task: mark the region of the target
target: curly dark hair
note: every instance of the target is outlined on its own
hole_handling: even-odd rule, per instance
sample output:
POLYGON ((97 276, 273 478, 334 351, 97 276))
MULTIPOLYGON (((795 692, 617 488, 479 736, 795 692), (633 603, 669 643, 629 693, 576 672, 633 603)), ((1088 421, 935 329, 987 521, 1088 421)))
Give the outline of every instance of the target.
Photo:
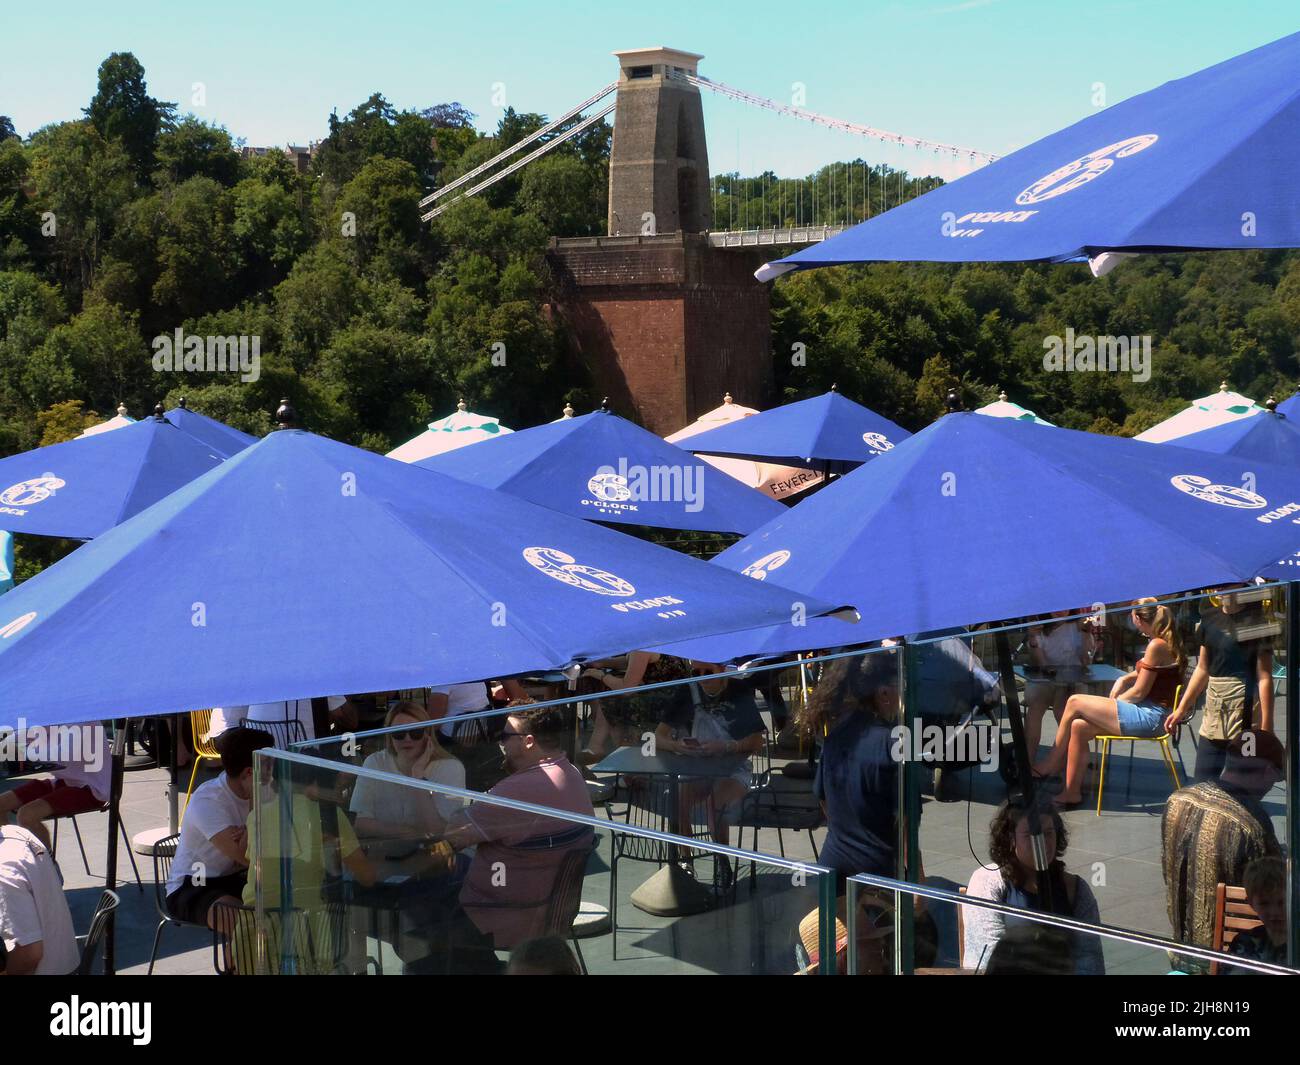
POLYGON ((892 653, 869 653, 835 659, 823 665, 820 679, 804 707, 797 715, 798 727, 808 733, 815 734, 845 711, 856 712, 868 707, 872 698, 880 688, 897 685, 897 661, 892 653))
POLYGON ((1064 873, 1063 857, 1068 847, 1069 835, 1063 820, 1052 799, 1041 792, 1036 792, 1031 804, 1019 796, 1004 801, 996 810, 990 825, 989 853, 991 858, 1007 881, 1019 885, 1023 878, 1023 872, 1015 852, 1015 835, 1018 824, 1031 816, 1039 818, 1045 815, 1051 817, 1056 836, 1055 857, 1050 871, 1064 873))

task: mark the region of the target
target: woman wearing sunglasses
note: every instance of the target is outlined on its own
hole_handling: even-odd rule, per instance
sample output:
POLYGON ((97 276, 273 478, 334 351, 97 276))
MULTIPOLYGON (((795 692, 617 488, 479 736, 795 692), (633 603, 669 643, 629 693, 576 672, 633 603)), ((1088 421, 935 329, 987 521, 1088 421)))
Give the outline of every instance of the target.
MULTIPOLYGON (((385 783, 362 774, 357 781, 350 808, 356 818, 356 831, 364 839, 386 842, 386 847, 396 850, 433 836, 441 839, 448 818, 463 806, 460 800, 415 788, 385 783)), ((462 763, 441 746, 429 711, 415 703, 404 700, 391 707, 385 719, 385 727, 396 729, 385 734, 385 747, 365 758, 364 767, 458 788, 465 788, 465 771, 462 763)))

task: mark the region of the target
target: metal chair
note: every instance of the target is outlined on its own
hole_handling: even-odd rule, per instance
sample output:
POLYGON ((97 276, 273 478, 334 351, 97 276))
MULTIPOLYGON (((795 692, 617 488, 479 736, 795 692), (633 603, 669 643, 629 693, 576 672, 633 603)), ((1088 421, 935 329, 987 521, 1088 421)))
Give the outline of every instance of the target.
POLYGON ((582 900, 582 890, 587 868, 597 842, 593 834, 588 846, 574 846, 561 859, 551 890, 545 899, 525 902, 507 901, 495 903, 474 903, 473 909, 500 909, 531 910, 546 906, 541 935, 557 937, 571 942, 583 974, 589 975, 582 952, 573 928, 582 900))
MULTIPOLYGON (((609 908, 612 939, 612 959, 617 961, 618 912, 618 865, 621 860, 663 866, 674 861, 693 864, 696 859, 711 856, 708 851, 687 849, 659 840, 629 833, 621 833, 614 829, 611 833, 610 890, 609 908)), ((663 776, 620 775, 619 781, 627 796, 626 808, 620 814, 625 825, 670 833, 679 813, 673 806, 676 791, 663 776), (642 784, 638 787, 631 786, 628 776, 642 784)), ((714 814, 711 796, 691 806, 689 813, 690 824, 681 827, 679 834, 691 838, 711 838, 714 814)), ((611 825, 619 824, 611 806, 609 814, 611 825)), ((719 876, 715 861, 714 877, 719 876)))
MULTIPOLYGON (((278 975, 284 971, 282 927, 284 914, 278 910, 267 913, 260 922, 254 907, 219 902, 214 904, 213 957, 214 969, 218 975, 278 975), (229 927, 229 932, 218 931, 224 926, 229 927)), ((312 958, 310 938, 302 909, 289 910, 288 918, 292 934, 290 955, 294 972, 308 976, 317 972, 312 958)))
MULTIPOLYGON (((66 819, 71 821, 87 876, 93 876, 89 865, 88 858, 76 818, 77 814, 53 819, 52 848, 53 855, 57 858, 57 853, 60 821, 66 819)), ((129 837, 119 808, 118 826, 127 855, 131 865, 138 889, 143 893, 143 885, 129 837)), ((104 803, 98 812, 107 813, 109 809, 109 803, 104 803)))
POLYGON ((308 738, 303 725, 298 718, 277 721, 256 721, 242 718, 237 727, 266 732, 273 737, 275 749, 288 749, 291 744, 306 742, 308 738))
POLYGON ((181 920, 171 915, 166 908, 166 886, 179 839, 179 833, 159 840, 153 847, 154 884, 156 909, 160 919, 154 937, 147 974, 152 975, 158 953, 162 931, 165 926, 188 927, 202 928, 208 932, 207 926, 181 920))
MULTIPOLYGON (((1111 742, 1118 741, 1130 741, 1129 768, 1126 783, 1126 797, 1130 794, 1136 741, 1159 743, 1163 758, 1173 780, 1174 790, 1178 790, 1182 786, 1172 757, 1173 744, 1176 740, 1178 729, 1174 734, 1166 733, 1156 736, 1099 735, 1095 738, 1101 743, 1100 758, 1100 770, 1098 783, 1096 815, 1100 817, 1104 790, 1106 764, 1111 742)), ((1173 705, 1177 707, 1182 689, 1181 684, 1176 690, 1173 705)))
POLYGON ((198 770, 201 763, 205 761, 220 762, 220 755, 215 745, 215 737, 210 736, 212 709, 190 711, 193 746, 193 766, 189 783, 185 797, 185 803, 180 816, 182 825, 190 796, 193 791, 198 770))
POLYGON ((78 938, 82 945, 80 961, 74 975, 82 976, 91 975, 95 957, 108 929, 114 924, 115 914, 121 901, 116 892, 106 889, 101 896, 94 913, 86 936, 78 938))
MULTIPOLYGON (((772 785, 770 734, 764 731, 763 746, 756 756, 753 786, 742 802, 741 812, 736 822, 742 845, 745 828, 752 829, 752 850, 758 850, 758 833, 760 829, 773 829, 777 830, 780 855, 785 858, 783 831, 807 831, 816 862, 819 854, 814 835, 815 830, 824 826, 825 820, 819 805, 783 804, 780 793, 772 785)), ((752 879, 756 866, 751 860, 751 891, 756 887, 752 879)))

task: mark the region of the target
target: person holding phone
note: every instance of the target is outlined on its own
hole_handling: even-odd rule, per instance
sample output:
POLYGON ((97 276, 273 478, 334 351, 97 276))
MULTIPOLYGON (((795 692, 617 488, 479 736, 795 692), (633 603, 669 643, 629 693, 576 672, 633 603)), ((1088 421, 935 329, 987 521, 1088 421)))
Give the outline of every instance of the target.
POLYGON ((712 837, 719 843, 729 843, 729 827, 751 785, 750 757, 762 748, 765 727, 757 706, 754 690, 763 677, 720 676, 724 671, 722 664, 691 662, 696 681, 676 688, 677 698, 656 730, 656 749, 672 753, 731 759, 735 770, 725 777, 687 781, 681 790, 680 825, 689 824, 689 806, 703 799, 711 800, 712 837))

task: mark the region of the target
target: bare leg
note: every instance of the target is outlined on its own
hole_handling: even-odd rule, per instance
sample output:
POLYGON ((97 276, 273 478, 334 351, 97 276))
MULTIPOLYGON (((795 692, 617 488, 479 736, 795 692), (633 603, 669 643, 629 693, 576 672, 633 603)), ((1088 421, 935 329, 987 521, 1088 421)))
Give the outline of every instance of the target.
POLYGON ((714 840, 724 845, 729 845, 729 823, 725 820, 724 812, 730 804, 742 800, 748 789, 738 781, 733 779, 725 779, 716 785, 713 792, 715 809, 714 840))
POLYGON ((591 761, 597 761, 607 753, 610 747, 611 727, 601 707, 598 705, 593 708, 593 730, 587 748, 595 757, 591 761))
POLYGON ((21 803, 13 791, 0 793, 0 824, 3 824, 8 815, 17 809, 21 803))
POLYGON ((49 832, 44 823, 45 820, 53 817, 53 810, 47 801, 43 799, 36 799, 19 808, 16 817, 17 823, 37 837, 46 849, 53 853, 53 848, 49 832))
POLYGON ((1030 683, 1026 691, 1025 728, 1026 747, 1031 758, 1035 756, 1040 742, 1043 719, 1053 690, 1051 686, 1040 683, 1030 683))
POLYGON ((1064 786, 1062 791, 1057 797, 1057 801, 1064 804, 1072 804, 1082 801, 1082 787, 1088 764, 1091 739, 1102 733, 1102 728, 1082 718, 1077 718, 1073 721, 1069 744, 1064 786))
POLYGON ((1065 768, 1069 753, 1069 744, 1073 722, 1079 718, 1097 727, 1097 732, 1104 730, 1114 732, 1118 730, 1118 714, 1113 699, 1089 695, 1071 695, 1067 701, 1057 729, 1056 739, 1052 749, 1034 768, 1041 774, 1054 774, 1065 768))

